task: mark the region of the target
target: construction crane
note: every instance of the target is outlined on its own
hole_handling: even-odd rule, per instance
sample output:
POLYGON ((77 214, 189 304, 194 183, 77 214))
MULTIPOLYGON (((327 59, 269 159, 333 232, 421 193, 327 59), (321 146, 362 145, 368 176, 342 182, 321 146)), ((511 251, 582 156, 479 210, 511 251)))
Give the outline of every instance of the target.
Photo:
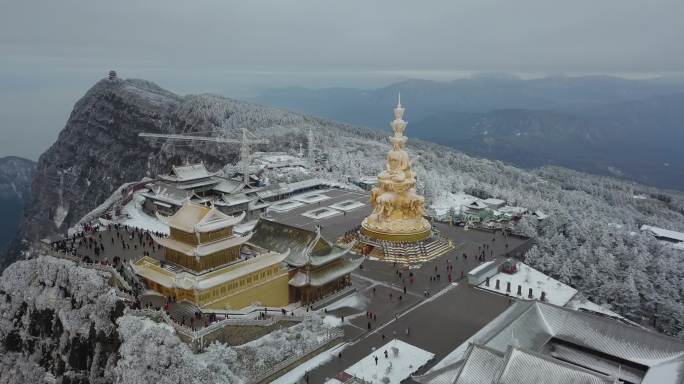
POLYGON ((251 156, 250 145, 257 144, 267 144, 268 140, 264 139, 260 139, 246 129, 242 127, 242 137, 240 140, 236 139, 232 139, 225 137, 197 136, 178 134, 176 134, 139 133, 139 137, 155 139, 162 139, 184 141, 197 141, 206 142, 225 143, 229 144, 234 143, 240 143, 240 161, 242 166, 243 180, 246 186, 249 182, 249 166, 251 162, 251 156))

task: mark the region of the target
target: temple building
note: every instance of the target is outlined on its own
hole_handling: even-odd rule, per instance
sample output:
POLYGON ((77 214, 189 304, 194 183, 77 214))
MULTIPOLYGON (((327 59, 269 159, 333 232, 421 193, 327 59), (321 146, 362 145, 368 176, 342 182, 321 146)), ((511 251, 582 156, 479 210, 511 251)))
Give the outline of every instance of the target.
POLYGON ((147 287, 177 301, 189 301, 201 308, 218 309, 234 309, 254 305, 280 307, 290 303, 288 285, 290 270, 283 262, 289 254, 267 251, 247 243, 252 234, 241 236, 233 234, 233 226, 241 222, 245 215, 233 216, 224 214, 215 207, 210 207, 187 201, 173 216, 159 218, 171 228, 169 237, 152 236, 154 241, 164 249, 164 261, 156 260, 146 255, 132 264, 133 271, 146 283, 147 287))
POLYGON ((203 163, 198 163, 181 166, 172 166, 172 172, 167 175, 160 175, 159 178, 165 182, 183 190, 192 190, 196 195, 211 190, 219 181, 213 178, 214 174, 210 173, 206 168, 203 163))
POLYGON ((399 99, 397 106, 394 110, 394 119, 390 124, 395 134, 389 138, 392 147, 388 153, 385 168, 377 177, 377 185, 371 191, 370 202, 374 211, 363 220, 360 232, 360 251, 365 254, 371 253, 383 260, 408 264, 425 262, 454 248, 451 242, 435 233, 430 224, 424 217, 424 198, 415 191, 416 179, 411 167, 411 163, 405 148, 407 137, 403 135, 407 124, 403 119, 404 110, 399 99))
MULTIPOLYGON (((173 166, 169 174, 159 175, 157 179, 144 183, 145 191, 140 193, 144 199, 142 206, 145 213, 154 217, 157 212, 167 217, 176 213, 187 201, 215 206, 224 213, 231 215, 246 212, 246 220, 257 219, 270 205, 297 195, 320 189, 330 188, 330 183, 318 178, 310 178, 290 183, 282 182, 266 183, 261 172, 269 167, 280 169, 287 168, 276 161, 280 159, 293 157, 276 151, 275 153, 257 153, 258 157, 250 167, 250 182, 246 185, 242 176, 237 174, 230 177, 221 172, 210 173, 203 163, 189 164, 181 166, 173 166), (267 160, 274 164, 267 165, 267 160)), ((303 166, 304 162, 300 159, 297 166, 303 166)))
POLYGON ((157 216, 171 229, 168 237, 152 235, 152 240, 164 249, 164 257, 161 261, 145 255, 130 265, 147 287, 173 300, 190 302, 202 309, 240 309, 251 305, 274 307, 282 307, 295 302, 307 305, 348 288, 351 284, 350 274, 361 264, 364 258, 351 259, 347 254, 353 243, 344 248, 331 243, 322 237, 319 231, 314 232, 261 218, 251 232, 244 235, 236 235, 232 228, 244 219, 245 213, 234 216, 225 214, 215 206, 210 207, 187 200, 176 213, 169 217, 157 216))
POLYGON ((300 301, 304 304, 309 304, 346 289, 351 285, 350 273, 360 266, 363 261, 362 256, 354 259, 348 255, 348 251, 353 247, 353 243, 343 247, 331 243, 322 237, 319 230, 312 231, 270 220, 262 217, 254 229, 255 233, 250 242, 262 248, 288 254, 284 261, 291 267, 289 283, 290 300, 294 302, 300 301))

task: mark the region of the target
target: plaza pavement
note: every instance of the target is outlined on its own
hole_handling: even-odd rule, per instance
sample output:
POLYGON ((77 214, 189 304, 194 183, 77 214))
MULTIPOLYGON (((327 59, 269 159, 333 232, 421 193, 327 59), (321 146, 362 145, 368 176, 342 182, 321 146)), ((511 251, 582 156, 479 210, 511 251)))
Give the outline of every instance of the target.
MULTIPOLYGON (((467 272, 481 263, 476 257, 485 249, 485 260, 501 259, 513 249, 526 249, 526 240, 514 237, 504 237, 501 232, 494 233, 478 230, 465 230, 461 227, 440 223, 433 223, 434 227, 454 242, 456 248, 419 267, 407 270, 397 265, 380 261, 366 260, 361 268, 352 274, 353 284, 365 299, 363 308, 339 308, 328 313, 338 317, 344 316, 345 340, 348 344, 342 353, 341 359, 334 359, 310 372, 310 383, 321 383, 352 365, 392 338, 396 337, 435 354, 435 359, 420 371, 426 370, 507 308, 511 299, 479 290, 469 286, 464 278, 467 272), (366 311, 374 313, 378 320, 371 320, 371 328, 369 332, 366 311), (448 265, 452 266, 452 284, 448 280, 448 265), (408 278, 413 273, 413 284, 408 278), (432 279, 438 273, 441 279, 432 279), (407 293, 402 292, 406 285, 407 293)), ((318 204, 312 203, 288 212, 275 214, 277 220, 311 229, 320 225, 324 236, 331 241, 357 226, 370 211, 369 205, 326 219, 316 220, 301 216, 303 212, 316 208, 318 204)), ((105 246, 105 253, 96 261, 105 260, 112 262, 114 256, 119 256, 123 261, 138 259, 146 250, 154 258, 163 259, 163 252, 140 242, 123 229, 119 229, 130 249, 123 246, 115 230, 108 230, 89 235, 105 246)), ((322 207, 346 200, 366 201, 367 195, 359 192, 335 191, 333 198, 321 202, 322 207)), ((89 256, 94 259, 92 249, 83 245, 76 251, 79 256, 89 256)))
POLYGON ((322 383, 333 377, 395 337, 435 354, 435 358, 418 372, 424 372, 506 309, 513 299, 479 290, 468 285, 466 279, 461 277, 462 270, 466 276, 468 271, 481 263, 476 256, 486 243, 493 252, 486 256, 486 260, 501 259, 509 250, 525 243, 522 239, 502 236, 501 232, 494 233, 477 230, 466 231, 461 228, 438 223, 434 226, 454 241, 456 248, 432 261, 410 271, 414 276, 414 283, 407 282, 408 271, 391 263, 367 260, 362 268, 353 273, 353 286, 362 283, 357 294, 365 298, 362 308, 339 308, 328 313, 337 316, 345 315, 346 347, 339 358, 334 359, 309 372, 309 383, 322 383), (377 314, 377 321, 371 321, 371 330, 367 330, 366 310, 377 314), (453 265, 454 282, 450 283, 447 278, 447 265, 453 265), (429 279, 437 273, 442 277, 436 281, 429 279), (402 293, 405 284, 407 288, 407 294, 402 293), (402 271, 401 279, 397 273, 398 269, 402 271), (403 296, 402 301, 397 300, 399 295, 403 296), (426 291, 430 292, 430 296, 425 296, 426 291))

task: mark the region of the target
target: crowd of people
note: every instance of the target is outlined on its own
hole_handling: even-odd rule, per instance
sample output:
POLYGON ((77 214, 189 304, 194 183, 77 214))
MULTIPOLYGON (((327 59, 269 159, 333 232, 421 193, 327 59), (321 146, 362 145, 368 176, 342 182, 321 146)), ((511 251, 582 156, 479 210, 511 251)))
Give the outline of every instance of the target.
POLYGON ((124 258, 124 252, 141 250, 140 256, 149 256, 153 253, 159 251, 163 248, 154 242, 151 236, 153 234, 161 238, 164 234, 118 224, 109 224, 105 227, 97 226, 83 225, 82 230, 65 239, 50 244, 53 250, 65 253, 79 258, 84 262, 89 263, 98 262, 104 265, 118 266, 124 258), (109 234, 109 240, 105 239, 109 234))

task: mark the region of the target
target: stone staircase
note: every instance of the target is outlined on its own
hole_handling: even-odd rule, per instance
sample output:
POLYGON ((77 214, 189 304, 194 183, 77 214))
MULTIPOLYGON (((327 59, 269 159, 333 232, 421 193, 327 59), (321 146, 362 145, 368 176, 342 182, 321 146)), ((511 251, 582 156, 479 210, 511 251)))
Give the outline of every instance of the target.
POLYGON ((431 258, 437 257, 455 248, 452 241, 440 235, 436 235, 432 240, 424 244, 424 253, 431 258))
POLYGON ((359 238, 361 243, 372 245, 373 249, 368 256, 376 257, 385 261, 403 263, 423 263, 448 252, 454 248, 453 242, 436 231, 435 231, 432 237, 426 240, 414 242, 401 242, 401 243, 382 240, 371 239, 364 236, 359 238))
POLYGON ((168 313, 170 317, 176 319, 176 321, 180 322, 184 319, 188 321, 195 316, 195 312, 201 311, 196 305, 184 301, 171 304, 169 307, 168 313))
POLYGON ((404 243, 397 243, 384 241, 382 245, 385 252, 385 261, 399 262, 418 263, 425 262, 434 258, 440 256, 454 248, 452 241, 440 235, 437 234, 429 239, 424 241, 404 243))

